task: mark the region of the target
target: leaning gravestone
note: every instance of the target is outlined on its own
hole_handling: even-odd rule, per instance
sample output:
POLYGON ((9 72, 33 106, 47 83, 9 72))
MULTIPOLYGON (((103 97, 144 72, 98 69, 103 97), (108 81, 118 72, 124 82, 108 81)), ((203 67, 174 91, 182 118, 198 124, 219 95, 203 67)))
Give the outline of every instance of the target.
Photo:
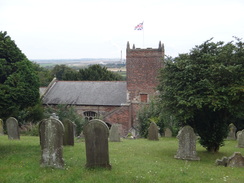
POLYGON ((166 128, 165 131, 165 137, 172 137, 172 131, 168 128, 166 128))
POLYGON ((109 140, 112 142, 120 142, 120 137, 119 128, 119 124, 113 124, 111 127, 110 131, 109 132, 109 140))
POLYGON ((237 140, 238 138, 238 143, 237 147, 242 148, 244 148, 244 130, 242 130, 242 131, 238 133, 238 137, 237 140))
POLYGON ((159 132, 158 127, 155 122, 151 122, 148 130, 148 140, 159 140, 158 135, 159 132))
POLYGON ((67 145, 74 146, 74 132, 75 124, 71 121, 68 119, 64 119, 62 122, 64 126, 65 132, 64 131, 63 141, 63 145, 65 146, 67 145))
POLYGON ((229 126, 229 132, 227 138, 229 140, 236 140, 236 129, 237 129, 233 123, 232 122, 229 126))
POLYGON ((7 119, 6 123, 8 135, 8 139, 13 140, 19 140, 20 138, 18 123, 18 122, 15 118, 11 117, 7 119))
POLYGON ((179 141, 179 145, 177 153, 175 156, 176 159, 193 160, 199 160, 201 159, 197 156, 196 149, 196 136, 193 130, 193 128, 187 125, 188 126, 184 126, 179 132, 177 136, 177 137, 179 141))
POLYGON ((39 130, 41 146, 42 155, 41 156, 41 166, 44 167, 62 168, 64 167, 63 152, 63 143, 64 127, 62 123, 62 122, 57 119, 56 119, 51 116, 49 119, 45 119, 40 122, 39 125, 39 130))
POLYGON ((3 122, 1 118, 0 120, 0 135, 4 135, 3 126, 3 122))
POLYGON ((109 163, 109 158, 108 141, 109 131, 108 127, 105 122, 102 121, 97 119, 95 119, 90 121, 84 126, 84 130, 83 132, 85 137, 86 155, 86 167, 89 168, 102 167, 110 169, 112 167, 109 163))

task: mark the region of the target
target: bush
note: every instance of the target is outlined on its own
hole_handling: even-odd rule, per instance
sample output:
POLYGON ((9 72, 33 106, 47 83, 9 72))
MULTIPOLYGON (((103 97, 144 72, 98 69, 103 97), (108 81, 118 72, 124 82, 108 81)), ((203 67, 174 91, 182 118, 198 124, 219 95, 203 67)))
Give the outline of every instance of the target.
POLYGON ((44 111, 44 116, 45 118, 49 118, 52 114, 53 113, 54 113, 58 116, 61 121, 65 119, 66 118, 70 120, 76 124, 76 135, 80 135, 80 134, 83 129, 83 127, 85 123, 85 119, 80 116, 76 111, 74 107, 72 106, 60 104, 55 107, 46 107, 44 111))
POLYGON ((163 133, 164 123, 161 117, 160 112, 160 105, 155 101, 157 100, 151 100, 151 102, 147 105, 142 106, 138 113, 139 129, 139 133, 141 137, 147 138, 148 133, 148 129, 151 122, 155 122, 159 127, 160 128, 159 133, 161 134, 163 133))

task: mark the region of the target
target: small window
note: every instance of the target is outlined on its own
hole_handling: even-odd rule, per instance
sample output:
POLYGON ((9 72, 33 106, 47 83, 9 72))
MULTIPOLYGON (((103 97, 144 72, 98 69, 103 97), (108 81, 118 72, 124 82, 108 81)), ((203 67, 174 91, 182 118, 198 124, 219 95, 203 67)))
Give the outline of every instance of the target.
POLYGON ((97 114, 96 112, 92 111, 88 111, 84 112, 85 119, 87 120, 91 120, 95 118, 96 118, 97 114))
POLYGON ((146 94, 140 94, 140 98, 141 102, 146 103, 148 102, 148 95, 146 94))

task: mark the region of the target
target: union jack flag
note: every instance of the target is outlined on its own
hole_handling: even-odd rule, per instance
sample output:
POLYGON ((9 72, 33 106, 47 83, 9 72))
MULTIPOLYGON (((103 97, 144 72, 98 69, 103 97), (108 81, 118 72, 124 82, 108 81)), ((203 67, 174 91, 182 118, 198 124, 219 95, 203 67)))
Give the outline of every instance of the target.
POLYGON ((134 30, 143 30, 143 23, 144 22, 140 23, 136 26, 135 26, 134 30))

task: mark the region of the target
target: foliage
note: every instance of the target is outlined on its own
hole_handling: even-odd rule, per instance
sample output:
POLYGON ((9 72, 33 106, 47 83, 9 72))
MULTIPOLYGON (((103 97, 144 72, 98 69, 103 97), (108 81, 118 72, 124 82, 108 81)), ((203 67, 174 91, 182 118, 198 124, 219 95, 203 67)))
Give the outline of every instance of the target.
MULTIPOLYGON (((21 183, 28 183, 32 182, 39 183, 52 183, 56 182, 63 183, 104 183, 133 183, 163 183, 161 182, 170 183, 215 183, 224 182, 239 183, 244 182, 243 172, 243 168, 238 168, 224 167, 220 166, 216 167, 214 163, 216 159, 220 159, 224 156, 230 157, 236 150, 236 141, 226 141, 226 145, 221 150, 221 152, 215 154, 205 153, 203 148, 197 142, 197 155, 202 159, 199 161, 186 161, 174 159, 173 156, 177 152, 178 142, 176 138, 160 138, 159 141, 149 141, 145 139, 128 140, 124 139, 122 143, 109 142, 109 154, 110 162, 112 166, 112 170, 98 168, 90 170, 85 168, 86 156, 85 144, 81 139, 76 139, 73 147, 63 146, 63 156, 65 163, 64 169, 60 169, 44 168, 40 167, 41 152, 39 137, 21 136, 21 141, 10 141, 6 135, 0 137, 0 156, 1 182, 6 183, 16 182, 21 183)), ((244 147, 237 150, 244 155, 244 147)))
POLYGON ((6 32, 0 32, 0 116, 5 119, 11 116, 17 117, 21 111, 34 106, 38 103, 39 99, 39 83, 37 75, 34 70, 33 64, 26 57, 17 46, 13 40, 8 36, 6 32))
POLYGON ((81 81, 113 81, 122 80, 123 78, 122 76, 117 73, 111 72, 113 71, 108 71, 106 67, 103 67, 97 64, 93 65, 92 65, 87 68, 79 69, 79 71, 76 70, 69 67, 65 65, 57 65, 52 69, 50 73, 51 75, 56 77, 59 80, 81 81))
POLYGON ((160 115, 160 105, 155 101, 157 100, 151 100, 149 104, 147 105, 143 105, 140 109, 138 113, 139 129, 139 133, 141 137, 147 138, 148 134, 148 129, 150 125, 151 122, 155 122, 160 129, 159 128, 159 133, 162 134, 163 132, 164 124, 160 115))
POLYGON ((243 43, 240 39, 236 39, 236 42, 230 42, 226 44, 222 42, 213 43, 211 39, 198 46, 197 46, 191 50, 189 54, 182 54, 171 61, 170 60, 165 63, 165 67, 161 72, 159 90, 164 109, 177 118, 176 119, 182 126, 188 124, 192 126, 201 137, 201 143, 209 151, 217 151, 222 144, 224 139, 227 135, 227 125, 237 116, 242 119, 244 118, 243 114, 244 106, 244 66, 243 68, 244 52, 243 43))
POLYGON ((30 136, 39 136, 39 125, 38 124, 34 124, 30 123, 28 124, 30 128, 26 129, 28 130, 22 131, 21 130, 21 135, 30 136))
POLYGON ((76 135, 80 135, 80 134, 83 129, 83 127, 85 123, 85 119, 83 118, 76 112, 74 107, 73 106, 63 105, 65 104, 61 104, 54 107, 46 107, 44 112, 44 116, 45 118, 49 118, 52 114, 53 113, 54 113, 58 116, 61 121, 67 118, 76 124, 76 135))
POLYGON ((79 70, 79 74, 80 80, 93 81, 117 81, 122 80, 122 76, 121 76, 118 74, 111 71, 108 71, 106 67, 103 67, 97 64, 93 65, 88 67, 89 68, 81 69, 79 70))
POLYGON ((150 125, 151 122, 155 122, 159 128, 159 132, 162 136, 164 133, 164 128, 170 128, 173 134, 173 136, 176 136, 179 130, 179 126, 174 117, 169 115, 167 112, 162 110, 162 106, 159 102, 157 98, 156 98, 152 100, 151 100, 149 104, 141 107, 137 115, 138 115, 139 127, 139 133, 141 137, 147 138, 148 133, 148 129, 150 125))
POLYGON ((26 108, 22 110, 18 113, 18 116, 16 118, 18 121, 20 125, 28 123, 36 124, 37 123, 44 118, 44 109, 41 103, 40 102, 35 105, 36 106, 26 108))
POLYGON ((51 75, 54 76, 59 80, 67 80, 74 81, 79 80, 78 72, 75 70, 65 65, 56 65, 51 71, 51 75))
POLYGON ((50 82, 51 82, 54 77, 55 76, 51 73, 50 69, 45 68, 47 67, 42 67, 38 64, 37 63, 33 63, 35 71, 37 72, 39 79, 39 84, 40 84, 39 86, 41 87, 48 86, 50 82))

